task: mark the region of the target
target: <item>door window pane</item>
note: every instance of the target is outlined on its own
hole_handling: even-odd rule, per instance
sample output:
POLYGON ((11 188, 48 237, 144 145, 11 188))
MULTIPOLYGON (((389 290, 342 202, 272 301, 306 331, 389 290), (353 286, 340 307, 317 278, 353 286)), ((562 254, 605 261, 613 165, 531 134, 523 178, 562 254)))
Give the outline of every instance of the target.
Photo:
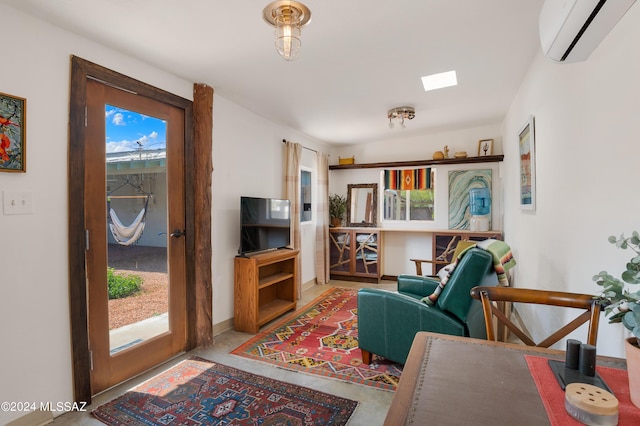
POLYGON ((167 260, 167 218, 166 121, 110 105, 105 105, 106 150, 107 232, 108 241, 107 260, 108 268, 107 275, 109 298, 108 306, 110 346, 111 356, 140 343, 150 338, 169 331, 168 305, 169 283, 167 260))

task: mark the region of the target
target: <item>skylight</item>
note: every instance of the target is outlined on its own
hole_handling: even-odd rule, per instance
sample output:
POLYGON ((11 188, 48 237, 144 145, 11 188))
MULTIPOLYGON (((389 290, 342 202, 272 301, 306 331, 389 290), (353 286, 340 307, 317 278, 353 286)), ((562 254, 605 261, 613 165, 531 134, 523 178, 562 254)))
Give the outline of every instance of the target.
POLYGON ((453 71, 445 72, 421 77, 425 92, 426 91, 434 90, 436 89, 453 86, 457 85, 457 79, 455 70, 453 71))

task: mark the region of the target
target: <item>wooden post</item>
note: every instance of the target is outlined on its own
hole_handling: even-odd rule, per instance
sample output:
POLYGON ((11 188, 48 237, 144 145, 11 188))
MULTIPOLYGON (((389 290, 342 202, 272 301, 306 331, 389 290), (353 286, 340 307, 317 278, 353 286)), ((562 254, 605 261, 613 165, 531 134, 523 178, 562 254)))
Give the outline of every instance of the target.
POLYGON ((205 84, 195 83, 194 88, 193 116, 194 128, 194 147, 193 152, 194 178, 195 268, 195 342, 196 346, 207 346, 213 344, 212 303, 212 275, 211 271, 212 259, 211 223, 212 174, 213 170, 212 151, 213 105, 213 88, 205 84))

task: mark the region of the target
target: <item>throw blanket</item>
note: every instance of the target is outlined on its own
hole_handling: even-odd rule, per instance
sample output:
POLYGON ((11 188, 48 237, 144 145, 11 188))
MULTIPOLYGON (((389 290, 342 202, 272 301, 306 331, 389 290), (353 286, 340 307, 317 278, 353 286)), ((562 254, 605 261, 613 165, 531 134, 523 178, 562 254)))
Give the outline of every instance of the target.
POLYGON ((461 251, 455 259, 454 258, 452 263, 444 267, 437 273, 440 278, 440 282, 432 294, 421 299, 421 301, 429 305, 435 305, 436 302, 439 296, 446 285, 459 261, 466 252, 476 245, 470 245, 461 251))
POLYGON ((435 305, 439 296, 445 287, 460 259, 469 249, 476 247, 484 250, 490 253, 493 258, 493 264, 500 286, 509 286, 508 277, 507 273, 516 263, 509 246, 503 241, 492 239, 488 239, 470 246, 461 251, 452 264, 446 266, 440 270, 438 274, 441 279, 440 283, 432 294, 420 300, 428 305, 435 305))
POLYGON ((503 241, 492 239, 487 239, 476 244, 476 246, 489 252, 493 257, 493 262, 496 274, 497 274, 500 286, 509 286, 507 273, 516 263, 511 250, 509 246, 503 241))

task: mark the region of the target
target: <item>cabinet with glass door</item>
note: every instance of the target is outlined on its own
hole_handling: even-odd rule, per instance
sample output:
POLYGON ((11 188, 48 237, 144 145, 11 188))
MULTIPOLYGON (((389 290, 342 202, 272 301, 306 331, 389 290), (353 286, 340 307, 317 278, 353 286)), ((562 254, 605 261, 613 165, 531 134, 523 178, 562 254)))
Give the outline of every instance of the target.
POLYGON ((381 274, 382 245, 381 238, 382 234, 377 229, 367 228, 349 228, 339 227, 330 229, 330 274, 333 279, 379 283, 381 274))

